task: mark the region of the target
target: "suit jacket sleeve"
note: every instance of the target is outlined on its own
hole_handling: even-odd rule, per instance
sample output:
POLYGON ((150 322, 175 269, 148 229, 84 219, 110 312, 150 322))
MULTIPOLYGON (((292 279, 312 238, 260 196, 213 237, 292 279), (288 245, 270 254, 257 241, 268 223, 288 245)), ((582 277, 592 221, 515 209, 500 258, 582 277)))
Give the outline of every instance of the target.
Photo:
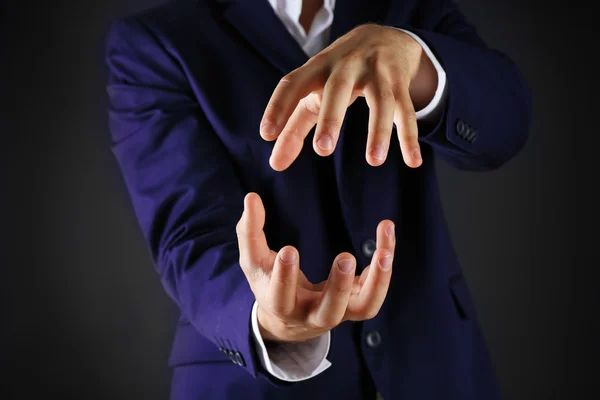
POLYGON ((523 76, 515 64, 505 55, 488 47, 477 34, 475 28, 466 21, 454 2, 446 0, 419 1, 423 24, 416 28, 409 26, 397 26, 416 33, 429 47, 445 70, 447 79, 447 100, 441 117, 435 125, 419 122, 420 140, 431 145, 438 156, 457 168, 469 170, 487 170, 499 167, 514 156, 526 143, 531 117, 531 93, 523 76))
POLYGON ((144 26, 137 19, 128 18, 116 21, 109 31, 106 43, 106 60, 109 71, 108 93, 109 97, 109 121, 114 153, 119 165, 137 217, 165 290, 198 331, 217 346, 224 345, 239 350, 244 360, 244 367, 255 377, 257 372, 256 356, 253 352, 250 319, 254 296, 239 265, 239 253, 235 227, 242 213, 244 192, 236 166, 195 99, 179 65, 144 26))

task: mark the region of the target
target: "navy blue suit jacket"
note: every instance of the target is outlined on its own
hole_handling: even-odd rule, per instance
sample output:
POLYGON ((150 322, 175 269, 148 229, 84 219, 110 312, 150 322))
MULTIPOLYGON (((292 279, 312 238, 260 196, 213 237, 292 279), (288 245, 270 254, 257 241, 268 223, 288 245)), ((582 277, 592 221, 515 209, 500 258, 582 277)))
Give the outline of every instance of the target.
POLYGON ((336 5, 330 42, 362 23, 371 22, 411 30, 426 42, 447 72, 448 96, 441 118, 435 123, 418 125, 424 165, 414 170, 404 166, 395 134, 386 163, 371 168, 364 159, 369 108, 361 97, 348 110, 334 155, 322 158, 311 149, 313 131, 297 160, 284 172, 273 171, 267 163, 274 144, 259 137, 259 123, 271 93, 282 76, 306 62, 307 57, 282 24, 266 0, 177 0, 116 20, 108 32, 106 60, 110 73, 108 86, 110 127, 114 152, 162 284, 181 311, 169 365, 194 365, 194 372, 174 383, 174 395, 183 398, 277 398, 348 399, 359 398, 370 376, 385 399, 494 399, 499 395, 494 372, 445 222, 434 167, 434 154, 459 169, 484 171, 499 167, 516 154, 526 141, 531 109, 529 89, 515 64, 502 53, 488 48, 450 0, 341 0, 336 5), (243 211, 243 196, 252 190, 262 197, 266 211, 265 235, 272 250, 291 244, 299 250, 303 272, 313 283, 327 279, 334 257, 345 250, 355 255, 359 273, 370 261, 377 223, 386 218, 396 223, 397 241, 393 277, 385 303, 376 318, 360 323, 345 322, 332 331, 331 368, 314 378, 294 384, 279 382, 261 369, 251 340, 250 318, 254 297, 240 267, 235 227, 243 211), (377 331, 378 344, 364 338, 377 331))

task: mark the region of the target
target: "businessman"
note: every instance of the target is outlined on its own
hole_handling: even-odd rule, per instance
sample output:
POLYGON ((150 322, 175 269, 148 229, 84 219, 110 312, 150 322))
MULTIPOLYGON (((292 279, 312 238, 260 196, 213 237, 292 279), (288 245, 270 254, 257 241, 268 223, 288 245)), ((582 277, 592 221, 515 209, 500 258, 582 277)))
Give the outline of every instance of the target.
POLYGON ((516 65, 503 54, 486 46, 452 0, 176 0, 114 21, 107 36, 109 114, 112 146, 163 287, 181 310, 169 363, 173 368, 172 399, 452 399, 499 399, 494 369, 444 220, 434 165, 434 155, 458 169, 484 171, 498 168, 512 158, 526 142, 531 110, 529 89, 516 65))

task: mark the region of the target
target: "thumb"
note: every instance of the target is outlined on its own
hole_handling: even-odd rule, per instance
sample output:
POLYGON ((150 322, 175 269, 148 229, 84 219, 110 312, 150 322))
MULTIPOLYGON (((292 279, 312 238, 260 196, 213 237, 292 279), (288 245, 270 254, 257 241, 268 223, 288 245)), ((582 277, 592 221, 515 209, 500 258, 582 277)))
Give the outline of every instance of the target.
MULTIPOLYGON (((263 266, 259 265, 270 255, 270 250, 263 230, 265 222, 265 211, 259 195, 252 192, 246 195, 244 199, 244 211, 236 227, 240 257, 240 263, 245 272, 250 276, 255 275, 263 266)), ((267 273, 269 271, 261 271, 267 273)))
POLYGON ((254 192, 250 192, 245 196, 244 201, 244 212, 243 217, 245 217, 246 227, 255 232, 262 231, 264 227, 265 222, 266 214, 262 200, 258 194, 254 192))

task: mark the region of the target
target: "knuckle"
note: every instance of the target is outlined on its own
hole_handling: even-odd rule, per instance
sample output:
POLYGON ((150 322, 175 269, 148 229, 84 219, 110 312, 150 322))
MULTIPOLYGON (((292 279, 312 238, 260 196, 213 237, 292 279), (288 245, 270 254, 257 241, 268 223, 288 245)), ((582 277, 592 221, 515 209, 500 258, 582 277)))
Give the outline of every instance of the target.
POLYGON ((298 127, 293 127, 295 128, 285 128, 282 132, 281 136, 297 139, 303 141, 304 139, 297 128, 298 127))
POLYGON ((375 53, 377 59, 381 65, 386 65, 393 64, 391 61, 395 59, 397 54, 397 49, 391 47, 386 44, 388 43, 381 43, 377 47, 375 53))
POLYGON ((378 100, 383 101, 390 101, 394 99, 395 98, 394 93, 392 89, 390 84, 387 82, 381 82, 376 85, 375 90, 375 95, 378 100))
POLYGON ((348 283, 339 281, 334 281, 336 282, 331 282, 331 285, 329 289, 330 289, 334 296, 343 295, 350 293, 352 287, 348 283))
POLYGON ((397 81, 399 85, 400 83, 404 84, 407 80, 403 78, 406 73, 406 64, 403 59, 398 59, 397 56, 391 58, 392 62, 387 63, 385 69, 382 73, 388 74, 393 77, 398 77, 397 81))
POLYGON ((321 132, 332 135, 338 132, 341 126, 342 122, 339 118, 335 117, 328 116, 324 116, 319 123, 321 132))
POLYGON ((315 64, 317 65, 324 64, 328 63, 328 58, 327 51, 322 51, 314 55, 308 60, 307 64, 315 64))
POLYGON ((320 104, 313 96, 306 96, 302 101, 302 103, 306 111, 308 111, 314 117, 318 117, 319 114, 320 104))
POLYGON ((278 98, 272 98, 267 105, 265 111, 265 115, 262 121, 261 120, 261 125, 268 123, 276 125, 277 123, 275 116, 283 110, 283 106, 278 98))
POLYGON ((387 150, 391 136, 391 129, 381 126, 382 127, 377 127, 372 130, 368 132, 368 137, 373 137, 374 139, 372 145, 383 145, 387 150))
POLYGON ((339 91, 352 87, 352 82, 348 77, 342 76, 333 76, 335 77, 331 77, 327 82, 327 86, 332 90, 335 91, 339 91))
POLYGON ((377 71, 386 72, 390 69, 389 66, 393 64, 389 60, 394 60, 395 56, 394 52, 390 50, 388 46, 384 46, 380 45, 375 45, 370 56, 368 58, 368 63, 370 67, 377 71))
POLYGON ((368 320, 372 319, 376 317, 378 313, 378 310, 373 308, 368 308, 363 314, 363 318, 364 320, 368 320))
POLYGON ((389 250, 387 247, 387 246, 375 250, 372 260, 378 261, 379 260, 385 257, 389 256, 393 256, 393 254, 390 254, 389 250))
POLYGON ((369 22, 367 22, 360 25, 355 28, 355 31, 367 31, 379 28, 379 25, 369 22))
POLYGON ((361 320, 368 320, 372 319, 376 316, 377 316, 379 310, 378 307, 374 307, 373 305, 368 304, 363 306, 358 310, 357 309, 357 314, 361 320))
POLYGON ((364 57, 363 56, 360 52, 356 51, 351 51, 339 61, 338 68, 342 70, 349 69, 356 67, 358 65, 363 62, 364 57))
POLYGON ((294 85, 296 81, 297 77, 297 71, 293 71, 283 77, 279 80, 278 85, 279 86, 283 88, 289 88, 289 87, 294 85))

